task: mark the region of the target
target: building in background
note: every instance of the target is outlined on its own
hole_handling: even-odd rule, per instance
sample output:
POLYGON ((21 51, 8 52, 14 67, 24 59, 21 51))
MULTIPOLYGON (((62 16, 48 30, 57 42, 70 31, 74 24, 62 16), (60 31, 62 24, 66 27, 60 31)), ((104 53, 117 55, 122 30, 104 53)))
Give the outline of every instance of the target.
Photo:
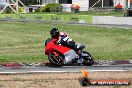
POLYGON ((42 2, 42 4, 53 3, 57 3, 62 4, 64 8, 62 9, 65 11, 69 11, 67 12, 71 11, 70 8, 72 4, 79 4, 80 6, 80 11, 88 11, 89 8, 99 7, 104 8, 110 7, 108 8, 112 7, 116 6, 115 5, 120 3, 124 8, 132 8, 132 0, 42 0, 41 4, 42 2))
POLYGON ((111 5, 111 8, 114 4, 113 0, 42 0, 42 4, 53 3, 57 3, 62 4, 64 8, 62 9, 65 11, 66 11, 70 12, 71 10, 71 6, 72 4, 76 4, 80 5, 80 11, 87 11, 90 9, 88 8, 95 7, 99 7, 103 8, 106 7, 110 7, 111 5))
MULTIPOLYGON (((108 8, 113 8, 115 5, 120 3, 123 7, 124 8, 132 8, 132 0, 20 0, 27 6, 29 6, 29 8, 33 8, 33 10, 34 12, 34 8, 39 7, 37 6, 42 6, 48 3, 58 3, 62 5, 63 7, 63 11, 70 12, 71 12, 71 5, 74 4, 78 4, 80 7, 80 11, 87 11, 90 9, 88 8, 93 8, 97 7, 102 8, 106 8, 110 7, 108 8)), ((12 0, 4 0, 0 0, 0 9, 3 8, 4 4, 2 3, 8 3, 12 1, 12 0)), ((15 0, 13 0, 13 1, 17 1, 15 0)))
POLYGON ((124 8, 132 8, 132 0, 113 0, 114 6, 120 3, 123 7, 124 8))

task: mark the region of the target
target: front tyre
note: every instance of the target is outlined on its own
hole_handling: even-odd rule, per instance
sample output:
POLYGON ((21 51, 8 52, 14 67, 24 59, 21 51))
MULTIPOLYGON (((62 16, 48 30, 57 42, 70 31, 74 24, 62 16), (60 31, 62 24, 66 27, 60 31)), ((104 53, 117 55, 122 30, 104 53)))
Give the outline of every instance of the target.
POLYGON ((57 56, 52 53, 51 52, 48 56, 48 58, 51 64, 55 65, 56 66, 63 66, 64 64, 64 56, 60 54, 57 55, 57 56))
POLYGON ((81 63, 87 66, 90 66, 94 64, 94 60, 90 53, 85 51, 81 52, 83 53, 83 60, 85 60, 81 63))

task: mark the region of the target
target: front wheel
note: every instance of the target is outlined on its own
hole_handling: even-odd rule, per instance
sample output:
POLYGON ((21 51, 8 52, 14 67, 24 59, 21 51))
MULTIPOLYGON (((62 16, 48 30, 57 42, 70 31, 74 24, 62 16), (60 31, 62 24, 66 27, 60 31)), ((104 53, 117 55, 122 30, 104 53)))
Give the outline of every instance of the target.
POLYGON ((48 58, 51 64, 55 65, 56 66, 63 66, 64 64, 64 56, 60 54, 57 55, 57 56, 52 53, 51 52, 48 56, 48 58))
POLYGON ((81 63, 87 66, 90 66, 94 64, 94 60, 90 53, 85 51, 82 52, 84 56, 83 55, 83 60, 85 60, 81 63))

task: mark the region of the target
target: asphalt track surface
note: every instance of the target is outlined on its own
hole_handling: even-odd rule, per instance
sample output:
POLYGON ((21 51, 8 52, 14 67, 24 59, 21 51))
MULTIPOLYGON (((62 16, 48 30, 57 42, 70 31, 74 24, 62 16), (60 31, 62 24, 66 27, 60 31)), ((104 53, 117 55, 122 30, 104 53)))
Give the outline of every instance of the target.
POLYGON ((50 62, 34 63, 10 63, 0 64, 0 74, 12 74, 27 73, 39 73, 54 72, 80 72, 83 67, 86 71, 92 71, 90 72, 95 71, 132 71, 132 60, 118 60, 112 61, 102 60, 98 60, 100 61, 96 61, 95 60, 94 65, 90 66, 81 66, 81 64, 73 64, 66 66, 56 67, 49 63, 50 62))
POLYGON ((85 66, 66 66, 58 67, 42 66, 30 66, 14 67, 0 67, 0 74, 16 74, 31 73, 39 73, 54 72, 81 72, 82 67, 83 68, 87 71, 91 72, 96 71, 132 71, 132 64, 123 64, 119 65, 101 65, 85 66))

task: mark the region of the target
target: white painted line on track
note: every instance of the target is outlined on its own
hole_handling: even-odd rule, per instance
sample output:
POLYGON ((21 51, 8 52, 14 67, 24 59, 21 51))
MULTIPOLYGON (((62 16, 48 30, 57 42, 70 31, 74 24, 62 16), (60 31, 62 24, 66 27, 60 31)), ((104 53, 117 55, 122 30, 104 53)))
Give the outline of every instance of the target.
POLYGON ((109 65, 105 64, 107 65, 93 65, 90 67, 94 66, 92 67, 105 67, 105 66, 109 67, 113 67, 124 66, 132 66, 132 64, 121 64, 113 65, 109 65))
POLYGON ((85 71, 92 72, 119 72, 130 71, 128 70, 87 70, 85 71))
POLYGON ((79 68, 84 67, 117 67, 120 66, 118 67, 123 66, 132 66, 132 64, 121 64, 113 65, 109 65, 105 64, 107 65, 98 65, 86 66, 61 66, 64 67, 81 67, 79 68))
MULTIPOLYGON (((33 71, 19 72, 0 72, 0 74, 22 74, 35 73, 74 73, 81 72, 81 68, 80 71, 33 71)), ((126 72, 124 71, 129 72, 129 70, 87 70, 85 71, 92 72, 126 72)))
POLYGON ((26 72, 0 72, 0 74, 23 74, 28 73, 26 74, 31 73, 64 73, 68 71, 28 71, 26 72))

